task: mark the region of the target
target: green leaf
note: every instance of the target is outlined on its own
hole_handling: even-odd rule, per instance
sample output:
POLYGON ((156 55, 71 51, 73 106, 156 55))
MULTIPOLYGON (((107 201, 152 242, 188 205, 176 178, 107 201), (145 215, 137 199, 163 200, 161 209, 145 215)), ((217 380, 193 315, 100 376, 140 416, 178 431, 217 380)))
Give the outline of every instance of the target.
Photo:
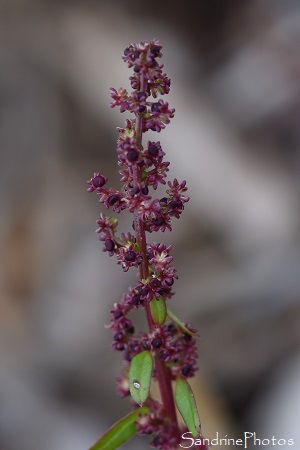
POLYGON ((142 407, 144 408, 139 408, 133 411, 121 419, 117 422, 88 450, 114 450, 120 447, 124 443, 136 434, 136 427, 135 422, 138 418, 140 414, 147 414, 149 409, 146 407, 142 407))
POLYGON ((158 300, 155 298, 152 299, 150 303, 150 308, 152 317, 155 324, 160 325, 164 324, 165 321, 167 316, 167 310, 166 303, 163 297, 161 295, 158 300))
POLYGON ((131 362, 129 372, 129 376, 130 392, 132 397, 135 402, 142 406, 147 399, 149 395, 150 387, 153 365, 153 361, 151 353, 147 350, 138 354, 134 356, 131 362))
POLYGON ((167 309, 167 314, 172 321, 184 332, 192 336, 193 337, 199 337, 199 334, 188 329, 180 319, 168 308, 167 309))
POLYGON ((193 393, 189 384, 186 380, 178 376, 176 380, 175 391, 175 399, 176 405, 186 425, 195 439, 200 434, 201 430, 200 431, 201 426, 196 404, 193 393))

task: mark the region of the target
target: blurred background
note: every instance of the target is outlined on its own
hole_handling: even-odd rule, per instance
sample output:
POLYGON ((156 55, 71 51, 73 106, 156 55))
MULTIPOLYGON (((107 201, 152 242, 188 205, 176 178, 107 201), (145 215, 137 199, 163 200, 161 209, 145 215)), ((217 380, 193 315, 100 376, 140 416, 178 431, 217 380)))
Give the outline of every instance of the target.
MULTIPOLYGON (((130 72, 120 57, 128 43, 158 38, 164 46, 163 61, 172 81, 169 102, 177 114, 165 131, 152 137, 160 140, 171 164, 170 178, 187 179, 191 199, 180 221, 174 223, 174 232, 148 238, 173 244, 174 264, 179 274, 172 308, 176 314, 199 329, 199 374, 193 381, 205 436, 241 437, 244 431, 255 432, 260 438, 295 439, 294 448, 300 449, 300 433, 298 422, 300 395, 300 229, 299 181, 300 163, 300 57, 300 3, 296 0, 217 0, 189 1, 176 6, 174 1, 155 2, 110 0, 0 0, 0 191, 1 211, 0 234, 0 450, 86 450, 109 426, 129 410, 129 403, 115 395, 115 382, 122 359, 110 350, 111 334, 103 326, 109 322, 111 305, 136 281, 135 273, 123 274, 113 259, 104 254, 94 232, 101 209, 96 196, 86 193, 86 182, 96 170, 108 175, 110 186, 119 187, 115 148, 116 126, 123 126, 125 117, 109 107, 109 87, 129 87, 130 72)), ((148 448, 146 439, 134 438, 124 449, 139 450, 148 448)), ((122 217, 123 232, 131 227, 131 217, 122 217)))

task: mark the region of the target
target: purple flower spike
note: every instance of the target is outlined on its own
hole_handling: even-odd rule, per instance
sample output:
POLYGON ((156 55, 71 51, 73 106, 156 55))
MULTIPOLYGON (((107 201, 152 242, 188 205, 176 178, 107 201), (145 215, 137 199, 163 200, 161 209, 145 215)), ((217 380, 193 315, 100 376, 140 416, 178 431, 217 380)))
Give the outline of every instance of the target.
MULTIPOLYGON (((134 235, 129 232, 118 235, 118 221, 101 213, 96 231, 103 246, 102 250, 112 256, 125 272, 133 268, 138 270, 138 283, 123 295, 119 303, 115 303, 111 311, 111 322, 107 327, 113 331, 112 348, 123 355, 123 370, 117 381, 117 392, 123 397, 130 395, 130 368, 136 356, 143 352, 151 354, 154 364, 152 376, 157 380, 161 396, 161 402, 156 401, 149 395, 144 404, 148 412, 139 416, 135 424, 138 434, 152 434, 151 447, 163 450, 177 449, 181 439, 181 434, 188 430, 178 425, 172 386, 172 382, 179 380, 184 381, 194 375, 197 369, 197 357, 195 337, 190 327, 175 318, 167 323, 167 305, 173 295, 172 288, 178 277, 176 270, 172 265, 173 258, 170 254, 172 247, 158 242, 147 243, 146 232, 172 231, 172 220, 180 217, 189 198, 186 194, 186 180, 179 183, 177 179, 166 182, 170 162, 164 160, 165 154, 159 141, 147 141, 143 144, 143 135, 148 131, 161 132, 174 116, 175 110, 158 96, 169 94, 171 83, 169 77, 162 70, 164 66, 157 61, 162 57, 162 45, 156 40, 131 44, 124 50, 123 59, 132 72, 130 79, 132 93, 123 88, 110 88, 111 108, 119 107, 120 111, 132 114, 131 119, 126 119, 124 128, 118 127, 119 136, 117 142, 118 163, 122 186, 120 190, 106 186, 108 179, 98 171, 87 181, 89 192, 96 191, 101 204, 118 214, 126 210, 133 215, 133 223, 134 235), (144 310, 148 325, 147 331, 136 332, 129 314, 133 310, 144 310), (165 194, 159 198, 152 197, 159 184, 168 185, 165 194)), ((172 318, 173 314, 168 311, 168 315, 172 318)))

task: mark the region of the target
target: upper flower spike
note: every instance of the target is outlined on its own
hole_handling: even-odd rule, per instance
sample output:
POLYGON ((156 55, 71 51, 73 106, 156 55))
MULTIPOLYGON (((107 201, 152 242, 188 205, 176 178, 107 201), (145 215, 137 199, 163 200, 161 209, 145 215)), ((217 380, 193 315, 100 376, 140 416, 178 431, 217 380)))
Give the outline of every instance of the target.
POLYGON ((123 58, 129 68, 133 67, 134 74, 130 77, 131 85, 134 90, 130 96, 126 89, 121 88, 118 90, 111 88, 111 99, 112 97, 111 107, 119 106, 121 112, 128 111, 135 113, 144 113, 144 118, 146 119, 146 123, 144 131, 151 129, 155 131, 160 131, 165 126, 160 124, 166 124, 174 114, 175 109, 169 109, 167 102, 166 104, 161 100, 157 103, 150 103, 145 100, 151 95, 155 98, 159 95, 169 94, 171 81, 166 74, 162 72, 163 64, 159 65, 157 61, 162 55, 161 51, 162 47, 156 39, 148 43, 144 41, 138 44, 132 44, 125 49, 123 58), (140 90, 140 78, 141 74, 147 82, 147 88, 146 92, 140 90), (161 116, 161 121, 157 120, 161 116), (148 121, 152 118, 156 120, 148 121))

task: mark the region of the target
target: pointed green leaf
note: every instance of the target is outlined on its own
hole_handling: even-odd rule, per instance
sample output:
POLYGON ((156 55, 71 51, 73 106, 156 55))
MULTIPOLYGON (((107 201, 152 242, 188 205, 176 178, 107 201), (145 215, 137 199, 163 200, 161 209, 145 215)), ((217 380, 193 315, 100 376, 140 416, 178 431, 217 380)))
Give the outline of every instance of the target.
POLYGON ((148 407, 139 408, 133 411, 121 419, 117 422, 88 450, 114 450, 120 447, 124 443, 136 434, 136 427, 135 422, 138 418, 140 414, 147 414, 148 410, 148 407))
POLYGON ((175 399, 176 405, 185 423, 189 430, 195 438, 199 436, 201 429, 200 420, 197 409, 196 404, 193 393, 190 386, 186 380, 178 376, 176 380, 175 391, 175 399))
POLYGON ((133 400, 141 406, 147 399, 149 395, 153 364, 152 356, 150 351, 144 351, 134 356, 131 362, 129 372, 129 376, 130 392, 133 400))
POLYGON ((167 316, 167 310, 166 303, 163 297, 161 295, 158 300, 155 298, 152 299, 150 303, 150 308, 152 317, 155 324, 160 325, 164 324, 165 321, 167 316))
POLYGON ((180 319, 168 308, 167 309, 167 314, 172 321, 184 332, 194 337, 199 337, 199 334, 188 329, 180 319))

